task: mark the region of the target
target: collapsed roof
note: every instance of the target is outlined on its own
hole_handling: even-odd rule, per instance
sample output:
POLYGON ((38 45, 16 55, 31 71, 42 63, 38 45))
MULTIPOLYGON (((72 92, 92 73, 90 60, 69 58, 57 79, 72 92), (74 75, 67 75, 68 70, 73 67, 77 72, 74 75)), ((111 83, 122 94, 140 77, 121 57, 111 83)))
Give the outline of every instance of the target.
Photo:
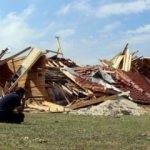
MULTIPOLYGON (((55 111, 63 111, 64 106, 69 106, 74 109, 102 102, 110 98, 116 98, 116 95, 125 92, 129 91, 131 93, 129 95, 134 102, 145 104, 150 104, 150 58, 135 57, 134 54, 129 52, 128 46, 127 44, 123 51, 110 60, 101 60, 100 65, 90 66, 86 66, 82 67, 78 65, 74 62, 69 59, 66 59, 62 57, 58 57, 57 52, 53 57, 48 57, 46 53, 54 51, 42 51, 36 48, 29 47, 21 51, 20 52, 2 60, 0 60, 0 85, 2 88, 4 93, 6 94, 14 90, 18 86, 25 87, 26 91, 26 97, 29 101, 27 102, 27 106, 33 107, 37 107, 37 103, 41 104, 44 103, 45 108, 55 108, 55 111), (24 54, 26 55, 23 57, 18 57, 24 54), (31 105, 32 102, 35 105, 31 105)), ((4 49, 0 55, 0 59, 3 57, 7 50, 8 49, 4 49)))

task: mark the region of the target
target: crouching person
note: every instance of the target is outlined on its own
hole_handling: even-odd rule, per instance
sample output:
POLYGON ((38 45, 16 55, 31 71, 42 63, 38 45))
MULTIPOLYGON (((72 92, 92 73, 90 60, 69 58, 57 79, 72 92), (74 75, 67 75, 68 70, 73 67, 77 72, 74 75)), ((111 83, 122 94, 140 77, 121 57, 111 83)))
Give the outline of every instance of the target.
POLYGON ((0 100, 0 122, 16 123, 20 123, 24 121, 24 116, 23 112, 25 103, 25 99, 24 101, 23 97, 25 93, 25 89, 20 87, 16 91, 6 95, 2 98, 0 100))

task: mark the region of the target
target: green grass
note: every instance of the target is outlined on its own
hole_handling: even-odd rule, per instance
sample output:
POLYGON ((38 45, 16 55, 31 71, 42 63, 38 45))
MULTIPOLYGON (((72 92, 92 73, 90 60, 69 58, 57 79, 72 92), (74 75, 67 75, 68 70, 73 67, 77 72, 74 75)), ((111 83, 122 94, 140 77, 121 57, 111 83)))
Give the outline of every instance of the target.
POLYGON ((138 150, 150 150, 150 116, 142 116, 138 117, 128 116, 124 116, 119 118, 107 117, 102 117, 80 116, 64 114, 26 114, 26 118, 24 123, 19 125, 15 124, 10 124, 0 123, 0 150, 15 150, 19 149, 34 150, 93 150, 138 150))

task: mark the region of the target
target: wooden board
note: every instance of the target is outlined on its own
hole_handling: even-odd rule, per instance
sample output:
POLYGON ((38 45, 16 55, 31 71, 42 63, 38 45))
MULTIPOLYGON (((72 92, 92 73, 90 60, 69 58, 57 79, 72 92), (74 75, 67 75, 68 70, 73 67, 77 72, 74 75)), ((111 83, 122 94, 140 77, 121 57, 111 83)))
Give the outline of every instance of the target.
POLYGON ((96 104, 103 102, 107 100, 115 100, 117 97, 117 95, 112 95, 114 96, 101 97, 96 99, 86 100, 81 100, 78 102, 74 103, 74 104, 69 106, 70 109, 76 109, 85 107, 96 104))
POLYGON ((118 69, 120 65, 121 61, 122 61, 124 56, 122 55, 117 56, 114 60, 111 61, 113 65, 114 68, 118 69))
POLYGON ((94 93, 89 90, 84 88, 78 83, 73 75, 64 69, 60 69, 61 72, 72 81, 79 87, 83 90, 84 90, 85 93, 83 94, 87 93, 87 95, 93 94, 94 93))
POLYGON ((39 104, 35 102, 28 104, 27 105, 28 108, 35 109, 41 111, 52 112, 57 113, 66 111, 65 110, 65 108, 64 107, 57 104, 55 104, 51 102, 43 101, 45 102, 43 102, 39 104))
POLYGON ((131 61, 131 56, 128 49, 127 48, 125 55, 124 54, 123 65, 122 70, 126 71, 130 71, 131 61))
POLYGON ((11 60, 16 57, 28 51, 29 50, 31 50, 31 47, 29 47, 19 52, 18 53, 11 56, 5 59, 0 61, 0 65, 2 65, 9 61, 10 60, 11 60))
POLYGON ((22 63, 18 70, 16 72, 11 81, 11 87, 9 88, 9 92, 10 91, 16 86, 19 81, 24 75, 34 64, 40 57, 41 55, 42 57, 42 52, 40 50, 33 48, 35 49, 32 49, 28 56, 26 58, 22 63))

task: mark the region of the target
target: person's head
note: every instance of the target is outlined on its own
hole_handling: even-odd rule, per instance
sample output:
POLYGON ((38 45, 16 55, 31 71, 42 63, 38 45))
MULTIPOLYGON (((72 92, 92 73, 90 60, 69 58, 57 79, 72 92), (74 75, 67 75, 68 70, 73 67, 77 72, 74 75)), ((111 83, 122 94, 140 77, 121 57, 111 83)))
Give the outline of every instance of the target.
POLYGON ((15 91, 15 93, 19 95, 20 98, 24 98, 23 97, 25 93, 25 89, 21 87, 18 87, 15 91))

